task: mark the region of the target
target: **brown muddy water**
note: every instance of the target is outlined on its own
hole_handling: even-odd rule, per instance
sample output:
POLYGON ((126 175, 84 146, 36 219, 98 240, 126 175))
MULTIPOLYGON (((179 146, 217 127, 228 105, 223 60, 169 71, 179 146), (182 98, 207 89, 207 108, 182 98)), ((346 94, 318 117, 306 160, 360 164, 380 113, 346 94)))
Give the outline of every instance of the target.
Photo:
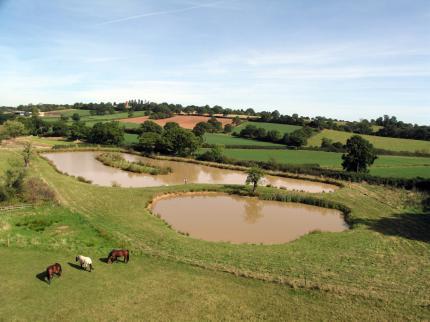
MULTIPOLYGON (((150 164, 165 167, 169 167, 173 170, 171 173, 164 175, 137 174, 106 166, 94 158, 102 152, 87 152, 72 152, 44 153, 43 155, 54 163, 59 170, 73 176, 79 176, 92 181, 92 183, 103 186, 112 186, 114 183, 122 187, 147 187, 184 184, 185 180, 189 183, 222 184, 244 184, 247 176, 245 172, 235 170, 221 169, 213 167, 183 162, 152 159, 130 154, 123 154, 124 158, 130 161, 142 160, 150 164)), ((276 187, 282 187, 288 190, 293 190, 304 191, 313 193, 328 192, 334 191, 337 187, 333 185, 303 180, 285 178, 273 176, 265 176, 261 184, 264 185, 270 184, 276 187)))
POLYGON ((330 232, 339 232, 349 229, 340 211, 302 204, 260 200, 256 198, 234 196, 222 194, 194 195, 185 195, 163 197, 155 201, 152 206, 152 212, 158 215, 171 225, 177 231, 188 234, 192 237, 209 241, 222 241, 236 243, 252 243, 277 244, 289 242, 313 231, 330 232))

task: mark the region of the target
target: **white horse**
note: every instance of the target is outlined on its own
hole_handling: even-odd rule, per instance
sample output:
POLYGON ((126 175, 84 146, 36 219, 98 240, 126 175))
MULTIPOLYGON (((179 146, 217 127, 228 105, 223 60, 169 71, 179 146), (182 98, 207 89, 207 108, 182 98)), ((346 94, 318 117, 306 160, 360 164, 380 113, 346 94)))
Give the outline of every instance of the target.
POLYGON ((76 258, 76 261, 79 261, 81 268, 83 267, 86 270, 89 266, 89 268, 90 273, 93 268, 92 266, 92 262, 91 258, 80 255, 79 254, 76 258))

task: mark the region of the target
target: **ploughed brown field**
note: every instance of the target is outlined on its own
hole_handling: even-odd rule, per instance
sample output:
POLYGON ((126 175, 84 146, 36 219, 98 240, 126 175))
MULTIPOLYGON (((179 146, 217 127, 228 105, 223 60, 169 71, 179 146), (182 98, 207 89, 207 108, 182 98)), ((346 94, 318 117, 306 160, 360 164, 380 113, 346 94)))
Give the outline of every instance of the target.
MULTIPOLYGON (((202 122, 207 122, 211 117, 202 116, 182 115, 176 115, 170 118, 162 119, 151 119, 147 116, 143 117, 139 117, 123 119, 118 120, 121 122, 128 123, 135 123, 139 124, 145 122, 146 120, 150 120, 162 126, 169 122, 175 122, 179 124, 183 128, 189 129, 193 129, 197 123, 202 122)), ((225 118, 217 118, 218 121, 222 123, 223 126, 227 124, 231 124, 233 119, 225 118)))

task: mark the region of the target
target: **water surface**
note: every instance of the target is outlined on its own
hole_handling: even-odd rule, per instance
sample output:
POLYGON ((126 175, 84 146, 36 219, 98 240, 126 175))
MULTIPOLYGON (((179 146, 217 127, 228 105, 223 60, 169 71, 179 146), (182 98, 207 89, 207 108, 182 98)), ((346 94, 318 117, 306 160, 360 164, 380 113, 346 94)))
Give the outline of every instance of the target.
POLYGON ((288 242, 313 231, 340 232, 349 229, 340 211, 302 204, 260 200, 256 198, 233 196, 221 194, 209 194, 207 195, 185 195, 164 197, 154 202, 152 206, 152 212, 158 214, 176 230, 188 234, 193 237, 209 241, 226 241, 234 243, 253 243, 276 244, 288 242))
MULTIPOLYGON (((130 161, 135 161, 140 160, 156 166, 169 167, 173 170, 171 173, 164 175, 137 174, 106 166, 94 158, 102 152, 86 152, 73 152, 45 153, 44 156, 51 160, 59 170, 73 176, 80 176, 92 181, 95 184, 103 186, 111 186, 115 183, 123 187, 148 187, 168 185, 175 185, 187 183, 224 184, 244 184, 247 176, 245 172, 234 170, 223 169, 202 165, 182 162, 152 159, 130 154, 123 154, 124 158, 130 161)), ((337 187, 332 185, 316 182, 272 176, 265 176, 262 185, 270 184, 276 187, 282 187, 289 190, 293 190, 304 191, 313 193, 328 192, 334 191, 337 187)))

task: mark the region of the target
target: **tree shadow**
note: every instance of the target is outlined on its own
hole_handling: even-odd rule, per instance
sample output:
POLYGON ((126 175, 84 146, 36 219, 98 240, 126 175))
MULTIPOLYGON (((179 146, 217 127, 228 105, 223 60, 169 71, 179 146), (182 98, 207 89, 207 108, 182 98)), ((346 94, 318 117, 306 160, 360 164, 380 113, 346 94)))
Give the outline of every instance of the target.
POLYGON ((389 217, 376 220, 354 220, 354 223, 359 223, 367 225, 370 229, 389 236, 397 236, 413 240, 430 243, 430 212, 424 212, 422 213, 407 213, 399 214, 389 217))
POLYGON ((74 263, 68 262, 68 264, 69 266, 78 270, 83 270, 83 268, 81 266, 74 263))
POLYGON ((225 192, 229 194, 240 195, 246 196, 250 195, 250 191, 246 186, 240 185, 224 185, 225 189, 225 192))
POLYGON ((47 276, 46 271, 42 271, 44 272, 41 272, 37 274, 36 273, 36 278, 45 283, 48 283, 47 278, 47 276))

